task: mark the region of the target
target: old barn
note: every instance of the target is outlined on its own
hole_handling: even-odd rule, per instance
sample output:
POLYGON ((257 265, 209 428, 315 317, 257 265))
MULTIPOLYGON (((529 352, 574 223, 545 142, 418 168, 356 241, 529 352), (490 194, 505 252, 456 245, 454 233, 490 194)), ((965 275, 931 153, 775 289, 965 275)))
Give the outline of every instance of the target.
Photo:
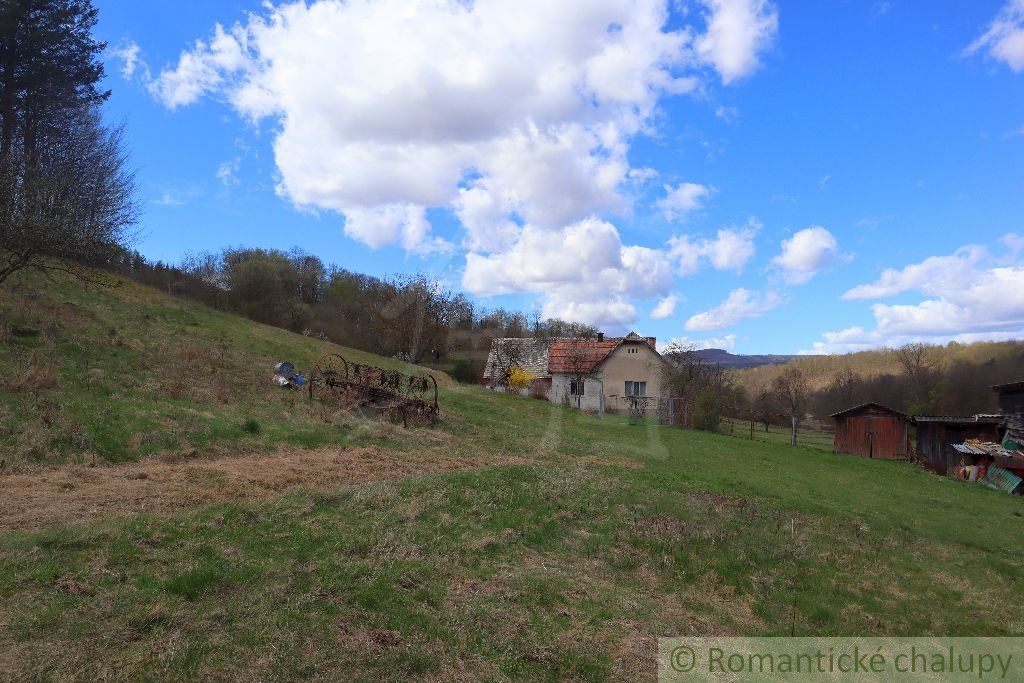
POLYGON ((908 424, 909 420, 905 414, 877 403, 870 402, 833 414, 835 425, 834 452, 888 460, 909 460, 911 455, 908 424))
POLYGON ((1004 416, 1019 415, 1024 414, 1024 382, 1015 382, 1011 383, 993 386, 992 388, 998 395, 999 412, 1004 416))
POLYGON ((914 416, 913 420, 916 426, 917 453, 925 466, 941 475, 952 474, 963 456, 952 445, 964 443, 967 439, 976 439, 986 442, 999 442, 1002 417, 995 415, 976 415, 974 416, 914 416))

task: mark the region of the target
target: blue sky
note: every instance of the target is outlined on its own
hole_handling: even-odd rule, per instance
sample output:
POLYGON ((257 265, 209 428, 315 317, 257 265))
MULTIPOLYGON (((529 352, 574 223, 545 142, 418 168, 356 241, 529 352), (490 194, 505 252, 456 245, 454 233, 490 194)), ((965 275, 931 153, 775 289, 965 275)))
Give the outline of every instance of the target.
POLYGON ((920 339, 932 341, 1017 338, 1024 330, 1024 0, 941 2, 824 2, 597 0, 547 7, 545 3, 315 2, 266 7, 260 2, 127 3, 101 0, 99 35, 108 42, 109 117, 126 120, 145 210, 139 249, 150 258, 178 262, 185 254, 237 245, 304 249, 348 269, 377 275, 424 270, 486 306, 506 306, 584 320, 614 332, 627 329, 750 353, 841 352, 920 339))

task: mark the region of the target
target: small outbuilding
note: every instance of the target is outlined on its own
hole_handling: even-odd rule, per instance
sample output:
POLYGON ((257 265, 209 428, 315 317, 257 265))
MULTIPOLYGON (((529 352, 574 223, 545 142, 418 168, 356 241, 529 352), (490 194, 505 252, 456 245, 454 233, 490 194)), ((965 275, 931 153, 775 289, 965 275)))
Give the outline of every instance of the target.
POLYGON ((930 469, 942 475, 953 474, 963 456, 954 446, 969 440, 998 443, 1000 439, 1000 429, 1003 419, 998 415, 975 415, 973 416, 916 416, 912 418, 916 426, 917 452, 923 464, 930 469))
POLYGON ((891 460, 908 460, 911 456, 909 432, 909 417, 901 412, 873 402, 869 402, 831 415, 835 422, 834 452, 871 458, 891 460))
POLYGON ((999 410, 1002 415, 1007 416, 1024 414, 1024 382, 1015 382, 1011 383, 993 386, 992 388, 998 395, 998 400, 999 410))

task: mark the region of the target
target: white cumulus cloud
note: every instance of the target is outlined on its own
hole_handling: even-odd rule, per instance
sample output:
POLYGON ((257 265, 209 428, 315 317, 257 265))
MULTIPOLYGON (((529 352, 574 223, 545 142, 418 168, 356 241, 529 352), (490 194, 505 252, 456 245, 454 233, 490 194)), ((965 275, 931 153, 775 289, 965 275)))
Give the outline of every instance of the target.
POLYGON ((110 51, 111 55, 121 61, 120 74, 126 80, 131 81, 137 76, 146 82, 151 78, 148 66, 142 57, 141 47, 135 41, 126 40, 110 51))
POLYGON ((756 253, 755 238, 762 226, 756 219, 750 218, 745 226, 732 226, 718 230, 715 238, 692 238, 687 235, 673 236, 669 241, 669 254, 680 275, 690 275, 699 271, 702 263, 707 262, 717 270, 739 272, 756 253))
POLYGON ((545 230, 532 226, 524 227, 511 247, 502 252, 488 255, 472 252, 468 254, 462 284, 467 291, 483 296, 526 291, 544 294, 543 316, 592 322, 596 324, 625 325, 635 320, 636 310, 630 299, 663 295, 672 285, 672 267, 663 252, 643 247, 623 245, 617 229, 606 221, 590 218, 569 226, 564 230, 545 230))
POLYGON ((411 204, 401 205, 391 205, 367 207, 350 207, 346 210, 344 231, 347 235, 374 248, 397 243, 409 251, 426 253, 450 250, 451 245, 442 239, 429 236, 430 228, 424 207, 411 204))
POLYGON ((720 337, 694 338, 684 336, 670 339, 663 343, 659 343, 659 349, 662 353, 676 349, 694 349, 698 350, 707 349, 721 349, 730 352, 734 352, 736 347, 737 335, 733 334, 727 334, 720 337))
POLYGON ((696 46, 699 56, 713 64, 726 84, 754 71, 759 65, 758 54, 771 44, 778 30, 778 16, 775 7, 765 0, 702 0, 710 12, 707 32, 697 40, 696 46))
POLYGON ((695 315, 688 319, 684 328, 689 331, 700 331, 721 329, 734 326, 745 320, 755 318, 760 316, 782 303, 782 297, 775 292, 770 291, 762 294, 743 288, 739 288, 731 291, 725 300, 713 309, 695 315))
POLYGON ((714 188, 701 184, 685 182, 673 187, 669 185, 665 186, 666 195, 655 204, 661 210, 667 220, 672 221, 677 220, 701 208, 705 200, 714 192, 714 188))
POLYGON ((678 294, 672 294, 660 300, 650 314, 651 319, 664 319, 673 316, 679 299, 678 294))
MULTIPOLYGON (((809 351, 821 353, 843 352, 881 346, 894 346, 917 340, 937 342, 1012 338, 1024 335, 1024 265, 1015 262, 1008 265, 999 265, 985 248, 977 245, 967 245, 951 255, 932 257, 900 269, 887 269, 875 282, 850 289, 843 297, 848 300, 877 300, 913 291, 923 297, 918 303, 898 304, 874 303, 870 308, 876 324, 872 330, 855 327, 824 334, 824 341, 815 342, 809 351)), ((1012 233, 1000 241, 1013 238, 1012 233)))
POLYGON ((1024 0, 1008 0, 986 31, 965 49, 965 54, 971 55, 983 49, 990 58, 1003 62, 1016 72, 1024 71, 1024 0))
POLYGON ((919 263, 910 265, 902 269, 886 269, 875 282, 855 287, 842 294, 843 300, 859 300, 888 298, 911 290, 926 291, 937 291, 948 289, 971 279, 973 266, 988 256, 987 252, 983 247, 976 245, 969 245, 959 249, 954 255, 930 257, 919 263))
MULTIPOLYGON (((239 24, 214 26, 211 38, 198 41, 148 83, 149 92, 171 110, 208 96, 227 103, 248 121, 272 120, 279 194, 298 207, 342 213, 346 235, 374 247, 398 246, 413 252, 432 252, 453 247, 435 236, 427 210, 449 210, 465 230, 461 245, 468 250, 464 282, 474 291, 543 291, 547 308, 608 319, 629 316, 631 292, 651 287, 616 284, 634 276, 629 260, 658 260, 655 275, 645 274, 639 280, 659 283, 649 296, 667 296, 671 278, 662 278, 665 254, 619 243, 610 267, 600 263, 599 285, 592 283, 591 268, 581 261, 549 291, 543 288, 555 271, 529 263, 525 245, 569 243, 581 223, 629 213, 632 207, 631 187, 657 170, 631 167, 628 156, 633 139, 651 129, 660 99, 696 90, 712 67, 726 83, 754 70, 776 31, 775 8, 763 1, 708 0, 705 12, 672 17, 669 0, 545 0, 456 2, 449 0, 315 0, 266 4, 239 24), (620 299, 602 304, 598 294, 612 289, 620 299)), ((729 268, 746 259, 739 255, 714 257, 729 268)))
POLYGON ((811 226, 797 232, 790 238, 783 240, 781 253, 773 259, 773 264, 780 269, 786 282, 793 284, 802 284, 808 282, 814 275, 834 262, 839 253, 837 240, 828 230, 819 226, 811 226))
POLYGON ((1000 238, 1000 242, 1011 251, 1012 256, 1014 257, 1024 250, 1024 235, 1019 235, 1015 233, 1007 233, 1000 238))
POLYGON ((149 92, 166 106, 172 109, 193 103, 205 94, 217 91, 232 76, 241 71, 246 71, 255 66, 245 48, 247 40, 246 32, 240 25, 228 32, 219 24, 214 27, 214 35, 208 43, 197 39, 193 49, 182 53, 175 68, 163 71, 148 83, 149 92))

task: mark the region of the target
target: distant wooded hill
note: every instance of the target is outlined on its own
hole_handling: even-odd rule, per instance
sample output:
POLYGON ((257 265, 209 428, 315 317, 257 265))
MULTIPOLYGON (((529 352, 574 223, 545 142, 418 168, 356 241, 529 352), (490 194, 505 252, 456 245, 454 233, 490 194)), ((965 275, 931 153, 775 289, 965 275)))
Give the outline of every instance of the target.
POLYGON ((733 366, 735 380, 751 398, 768 391, 785 366, 797 366, 805 378, 810 392, 809 411, 821 419, 834 412, 868 401, 875 401, 910 414, 952 414, 967 415, 996 410, 996 398, 991 385, 1024 380, 1024 341, 963 343, 951 342, 944 346, 928 346, 921 367, 910 375, 897 349, 882 349, 839 355, 797 356, 734 356, 718 350, 710 350, 740 359, 784 358, 783 362, 762 362, 733 366))
POLYGON ((700 358, 707 362, 715 363, 726 369, 752 368, 767 365, 782 365, 800 356, 792 355, 777 355, 769 354, 753 355, 733 354, 723 349, 712 348, 699 350, 697 353, 700 358))

